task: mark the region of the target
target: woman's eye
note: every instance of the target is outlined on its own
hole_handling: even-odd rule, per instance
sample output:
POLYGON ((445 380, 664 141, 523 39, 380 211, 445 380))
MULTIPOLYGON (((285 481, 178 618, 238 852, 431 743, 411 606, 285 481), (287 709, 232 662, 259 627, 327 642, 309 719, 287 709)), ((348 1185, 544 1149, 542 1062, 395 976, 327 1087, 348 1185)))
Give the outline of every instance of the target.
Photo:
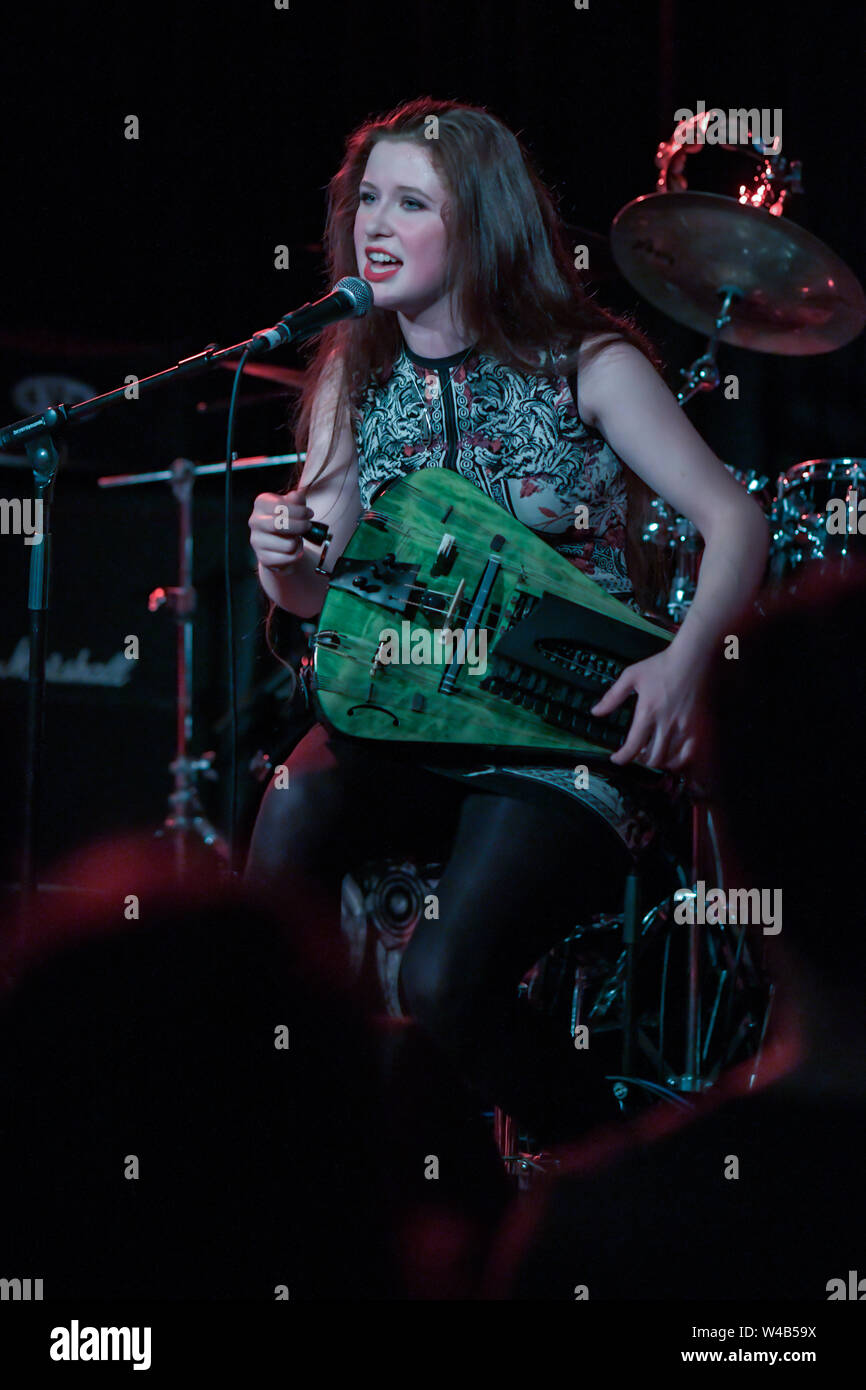
MULTIPOLYGON (((411 210, 424 209, 425 205, 420 203, 419 200, 407 196, 402 199, 403 205, 411 205, 411 210)), ((367 203, 375 199, 375 195, 366 190, 359 193, 359 203, 367 203)))

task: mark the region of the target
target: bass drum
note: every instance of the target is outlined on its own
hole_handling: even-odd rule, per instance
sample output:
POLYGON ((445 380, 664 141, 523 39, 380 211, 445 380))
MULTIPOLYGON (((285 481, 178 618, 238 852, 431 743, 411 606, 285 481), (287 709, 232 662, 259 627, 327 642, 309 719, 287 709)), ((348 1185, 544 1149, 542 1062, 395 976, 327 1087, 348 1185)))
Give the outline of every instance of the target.
POLYGON ((859 563, 866 558, 866 514, 862 521, 863 531, 858 531, 858 502, 866 500, 866 458, 824 458, 800 463, 779 476, 772 516, 772 542, 770 564, 770 579, 774 586, 795 586, 807 566, 811 574, 815 565, 830 565, 836 570, 848 561, 859 563))

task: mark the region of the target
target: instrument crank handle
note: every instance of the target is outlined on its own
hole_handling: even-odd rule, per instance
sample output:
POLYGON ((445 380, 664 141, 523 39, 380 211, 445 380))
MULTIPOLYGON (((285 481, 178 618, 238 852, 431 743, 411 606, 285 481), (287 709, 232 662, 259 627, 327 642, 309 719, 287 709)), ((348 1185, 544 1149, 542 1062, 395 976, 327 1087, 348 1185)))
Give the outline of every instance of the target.
POLYGON ((330 572, 324 568, 330 544, 333 538, 328 526, 324 523, 313 521, 305 535, 310 542, 321 547, 321 551, 318 562, 315 567, 315 572, 326 575, 330 572))

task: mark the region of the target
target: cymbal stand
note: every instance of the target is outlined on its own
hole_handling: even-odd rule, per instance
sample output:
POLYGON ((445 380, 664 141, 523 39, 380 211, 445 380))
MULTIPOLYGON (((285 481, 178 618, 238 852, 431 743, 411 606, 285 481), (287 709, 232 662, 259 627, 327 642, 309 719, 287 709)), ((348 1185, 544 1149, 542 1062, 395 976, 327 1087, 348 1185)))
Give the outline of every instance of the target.
POLYGON ((173 838, 175 870, 179 879, 188 871, 189 834, 196 835, 206 845, 213 848, 227 868, 229 858, 228 843, 205 816, 198 796, 197 781, 200 775, 215 781, 218 775, 213 767, 215 751, 207 751, 197 758, 189 756, 193 733, 194 620, 196 605, 196 592, 193 586, 194 538, 192 523, 192 502, 196 468, 190 460, 174 459, 171 470, 171 489, 177 503, 178 523, 178 583, 176 587, 153 589, 148 600, 149 611, 154 612, 165 606, 173 612, 177 629, 176 755, 168 767, 173 779, 173 789, 168 799, 170 810, 156 836, 173 838))
MULTIPOLYGON (((143 473, 103 476, 97 480, 100 487, 123 487, 169 482, 178 505, 178 551, 179 581, 176 587, 154 589, 147 602, 151 613, 166 605, 173 611, 177 625, 177 723, 175 759, 169 765, 174 787, 169 797, 170 811, 157 835, 171 835, 174 840, 176 869, 179 877, 186 871, 189 833, 197 835, 204 844, 214 849, 229 873, 229 843, 205 817, 197 793, 197 778, 218 779, 213 764, 216 754, 211 750, 194 759, 188 754, 193 737, 193 625, 197 598, 193 585, 194 538, 192 524, 192 500, 196 476, 225 474, 226 462, 196 465, 185 459, 176 459, 170 468, 143 473)), ((233 474, 246 470, 294 465, 306 459, 304 454, 293 453, 277 455, 258 455, 232 460, 233 474)), ((325 523, 312 522, 306 536, 321 546, 332 538, 325 523)))
MULTIPOLYGON (((704 924, 697 922, 694 910, 688 925, 688 976, 685 1072, 675 1079, 674 1084, 677 1090, 691 1092, 703 1090, 712 1085, 712 1079, 702 1075, 701 1054, 702 1037, 701 1000, 701 934, 704 924)), ((707 877, 714 887, 723 888, 721 863, 716 854, 715 834, 710 806, 705 797, 693 788, 691 792, 692 846, 692 885, 707 877)))
POLYGON ((744 295, 736 286, 727 285, 720 288, 718 292, 723 299, 704 353, 693 361, 688 368, 680 369, 680 375, 684 377, 685 386, 678 391, 676 397, 678 404, 683 405, 699 392, 717 389, 719 382, 719 374, 716 358, 720 336, 725 327, 732 321, 731 307, 744 295))

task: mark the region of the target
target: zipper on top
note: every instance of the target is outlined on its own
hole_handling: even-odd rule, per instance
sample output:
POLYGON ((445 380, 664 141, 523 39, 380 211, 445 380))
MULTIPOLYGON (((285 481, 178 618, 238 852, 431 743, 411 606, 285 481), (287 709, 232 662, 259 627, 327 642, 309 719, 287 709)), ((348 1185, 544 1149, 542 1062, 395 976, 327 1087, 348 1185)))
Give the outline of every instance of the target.
POLYGON ((443 427, 446 446, 442 464, 444 468, 454 468, 456 461, 458 433, 456 410, 453 392, 453 382, 449 371, 441 368, 436 368, 439 382, 439 391, 443 412, 443 427))

